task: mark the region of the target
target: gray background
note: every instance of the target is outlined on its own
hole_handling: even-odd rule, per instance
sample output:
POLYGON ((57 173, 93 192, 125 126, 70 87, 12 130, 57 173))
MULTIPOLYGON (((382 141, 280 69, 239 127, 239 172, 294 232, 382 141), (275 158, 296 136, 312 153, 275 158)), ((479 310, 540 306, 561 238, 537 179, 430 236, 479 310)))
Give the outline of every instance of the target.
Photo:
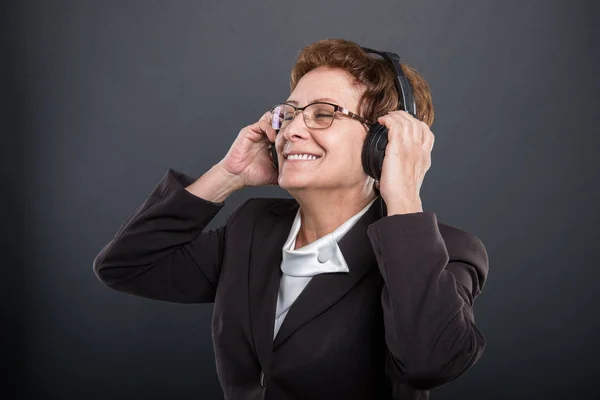
MULTIPOLYGON (((365 46, 398 52, 430 81, 435 109, 435 148, 421 193, 425 210, 435 211, 439 220, 472 232, 482 239, 490 256, 490 278, 475 305, 476 321, 488 340, 482 359, 461 378, 434 391, 431 399, 540 399, 599 398, 597 338, 600 331, 597 307, 599 195, 598 168, 599 141, 594 123, 599 104, 597 7, 590 1, 297 1, 152 1, 15 1, 2 3, 2 187, 3 311, 2 334, 4 384, 17 386, 18 398, 163 399, 221 398, 210 335, 211 304, 179 305, 138 298, 105 288, 92 273, 92 260, 130 214, 144 200, 170 166, 197 178, 222 158, 241 128, 256 121, 272 104, 284 100, 289 92, 289 72, 301 47, 323 38, 347 38, 365 46)), ((237 204, 251 196, 289 196, 278 187, 245 189, 231 196, 209 227, 221 224, 237 204)))

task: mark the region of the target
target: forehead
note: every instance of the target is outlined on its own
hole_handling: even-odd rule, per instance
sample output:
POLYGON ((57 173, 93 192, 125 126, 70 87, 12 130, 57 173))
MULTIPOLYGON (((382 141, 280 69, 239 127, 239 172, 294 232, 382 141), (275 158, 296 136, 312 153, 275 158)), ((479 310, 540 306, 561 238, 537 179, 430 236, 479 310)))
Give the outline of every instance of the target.
POLYGON ((345 71, 339 68, 319 67, 307 73, 299 80, 297 85, 287 100, 288 103, 302 106, 317 101, 326 101, 335 103, 346 108, 355 108, 358 102, 361 92, 360 86, 352 84, 352 76, 345 71))

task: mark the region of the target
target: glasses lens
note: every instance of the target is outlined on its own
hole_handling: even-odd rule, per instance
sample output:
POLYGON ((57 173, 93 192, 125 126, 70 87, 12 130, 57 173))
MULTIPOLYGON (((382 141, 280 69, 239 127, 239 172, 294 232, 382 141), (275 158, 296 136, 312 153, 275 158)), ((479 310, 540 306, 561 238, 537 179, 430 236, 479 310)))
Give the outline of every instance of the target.
POLYGON ((332 123, 335 113, 335 107, 331 105, 327 104, 316 103, 309 106, 304 110, 305 120, 308 127, 313 128, 325 128, 329 127, 332 123))
POLYGON ((289 105, 285 104, 281 104, 274 107, 271 111, 272 115, 271 124, 274 129, 278 130, 283 128, 293 119, 294 115, 294 108, 289 105))

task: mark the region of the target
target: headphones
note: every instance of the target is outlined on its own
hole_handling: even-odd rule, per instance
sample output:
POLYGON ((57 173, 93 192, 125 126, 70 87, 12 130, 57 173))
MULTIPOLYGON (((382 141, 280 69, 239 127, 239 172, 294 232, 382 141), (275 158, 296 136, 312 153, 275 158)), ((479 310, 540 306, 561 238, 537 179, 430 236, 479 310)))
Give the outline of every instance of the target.
MULTIPOLYGON (((385 126, 375 122, 370 128, 365 139, 361 153, 361 157, 363 168, 366 173, 377 181, 380 180, 385 150, 388 140, 388 130, 385 126)), ((416 118, 416 106, 414 100, 412 89, 400 66, 400 58, 396 53, 379 51, 364 47, 360 47, 368 53, 374 53, 380 55, 392 65, 394 69, 396 77, 395 84, 399 97, 399 105, 397 109, 406 111, 416 118)), ((278 161, 276 149, 274 144, 271 144, 271 152, 274 166, 278 171, 278 161)), ((276 135, 279 131, 280 130, 276 130, 276 135)))
MULTIPOLYGON (((387 127, 376 122, 371 127, 368 132, 363 145, 361 156, 363 168, 366 174, 378 181, 380 180, 385 151, 388 141, 388 131, 387 127)), ((393 66, 396 77, 395 83, 399 98, 399 103, 398 110, 404 110, 416 118, 416 107, 411 87, 400 66, 400 58, 396 53, 384 52, 362 47, 366 52, 378 54, 388 61, 393 66)))

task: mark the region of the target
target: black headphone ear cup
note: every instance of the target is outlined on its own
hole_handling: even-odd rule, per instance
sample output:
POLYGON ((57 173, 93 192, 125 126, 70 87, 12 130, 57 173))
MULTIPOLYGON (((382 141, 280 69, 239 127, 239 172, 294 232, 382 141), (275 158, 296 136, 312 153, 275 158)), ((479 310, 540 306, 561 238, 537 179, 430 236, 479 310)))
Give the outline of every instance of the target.
POLYGON ((375 130, 371 127, 367 133, 367 134, 363 143, 361 154, 361 159, 364 172, 369 176, 373 177, 371 167, 370 147, 374 136, 375 130))
POLYGON ((272 161, 275 168, 278 172, 278 158, 277 153, 275 148, 275 144, 272 144, 271 149, 272 161))
MULTIPOLYGON (((277 152, 275 147, 275 143, 272 143, 270 149, 272 158, 272 162, 277 172, 278 170, 278 159, 277 152)), ((276 130, 276 136, 279 132, 279 130, 276 130)))
POLYGON ((375 123, 369 130, 364 142, 361 156, 363 168, 366 174, 378 181, 380 180, 385 150, 388 140, 388 129, 383 125, 375 123))

